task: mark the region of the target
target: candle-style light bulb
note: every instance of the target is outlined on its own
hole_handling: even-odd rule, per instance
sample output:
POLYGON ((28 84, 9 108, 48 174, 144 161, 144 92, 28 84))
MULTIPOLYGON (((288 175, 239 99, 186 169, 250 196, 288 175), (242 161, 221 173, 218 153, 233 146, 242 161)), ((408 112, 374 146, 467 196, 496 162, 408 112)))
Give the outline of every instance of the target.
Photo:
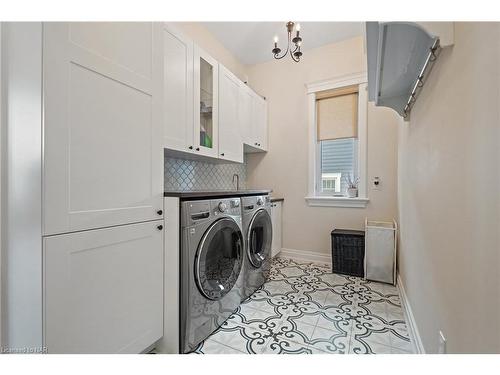
POLYGON ((301 28, 300 23, 297 23, 296 29, 298 33, 299 32, 301 28))
POLYGON ((274 36, 274 43, 277 44, 278 40, 278 36, 274 36))

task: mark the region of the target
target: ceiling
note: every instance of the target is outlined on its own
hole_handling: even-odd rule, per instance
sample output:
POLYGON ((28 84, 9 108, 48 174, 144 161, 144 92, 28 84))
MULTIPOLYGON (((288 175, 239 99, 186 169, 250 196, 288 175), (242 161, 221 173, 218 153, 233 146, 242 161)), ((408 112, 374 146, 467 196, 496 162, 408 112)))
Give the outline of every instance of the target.
MULTIPOLYGON (((264 62, 272 59, 271 49, 273 48, 273 40, 274 36, 279 36, 279 41, 278 45, 283 51, 286 47, 287 35, 285 26, 286 22, 204 22, 203 24, 238 60, 244 64, 254 64, 264 62)), ((300 22, 301 28, 300 34, 303 39, 302 44, 302 51, 362 35, 363 31, 363 22, 300 22)))

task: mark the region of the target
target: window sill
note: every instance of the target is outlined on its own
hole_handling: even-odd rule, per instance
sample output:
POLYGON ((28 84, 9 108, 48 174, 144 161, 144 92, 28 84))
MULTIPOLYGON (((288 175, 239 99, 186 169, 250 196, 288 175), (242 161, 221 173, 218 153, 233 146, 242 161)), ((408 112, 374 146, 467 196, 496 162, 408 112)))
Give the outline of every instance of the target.
POLYGON ((367 198, 362 198, 358 197, 354 198, 343 197, 323 196, 309 196, 305 198, 309 206, 318 207, 340 207, 361 208, 365 208, 370 199, 367 198))

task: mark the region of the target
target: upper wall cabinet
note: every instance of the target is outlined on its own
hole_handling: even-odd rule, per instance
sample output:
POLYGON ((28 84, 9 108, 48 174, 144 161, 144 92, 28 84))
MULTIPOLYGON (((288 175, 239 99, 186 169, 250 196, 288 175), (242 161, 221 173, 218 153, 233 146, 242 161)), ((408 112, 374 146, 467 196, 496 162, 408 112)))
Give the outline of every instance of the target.
POLYGON ((243 144, 240 129, 239 117, 240 105, 240 82, 236 76, 223 66, 219 64, 219 145, 219 158, 226 160, 243 163, 243 144))
POLYGON ((163 28, 163 67, 164 81, 163 85, 164 95, 163 111, 164 117, 164 147, 167 153, 178 157, 191 158, 208 157, 214 159, 243 163, 243 152, 261 152, 267 150, 267 102, 252 90, 232 73, 180 32, 173 25, 167 24, 163 28))
POLYGON ((163 45, 164 61, 163 59, 164 82, 163 86, 164 92, 164 147, 172 150, 186 152, 194 152, 193 85, 193 42, 169 26, 164 26, 163 33, 163 45))
POLYGON ((367 22, 366 29, 369 99, 379 106, 384 106, 392 108, 404 118, 408 118, 409 114, 418 94, 426 80, 433 63, 437 56, 440 48, 439 37, 431 34, 418 24, 405 22, 391 22, 387 23, 367 22))
POLYGON ((263 98, 257 94, 255 94, 253 99, 253 132, 254 146, 263 151, 267 151, 267 141, 268 137, 267 120, 267 101, 263 98))
POLYGON ((44 143, 43 190, 44 234, 47 235, 157 219, 157 212, 162 206, 163 178, 163 156, 161 144, 162 128, 162 100, 161 27, 150 23, 47 23, 43 25, 44 143))
POLYGON ((199 155, 214 157, 218 157, 218 104, 219 100, 218 93, 218 62, 195 44, 194 49, 194 122, 195 150, 199 155))
POLYGON ((267 151, 268 128, 267 123, 267 101, 252 90, 245 84, 240 84, 240 123, 245 152, 249 153, 267 151))
POLYGON ((239 83, 240 87, 239 92, 239 114, 240 132, 244 145, 256 143, 253 139, 252 115, 253 111, 253 101, 254 93, 244 82, 240 81, 239 83))

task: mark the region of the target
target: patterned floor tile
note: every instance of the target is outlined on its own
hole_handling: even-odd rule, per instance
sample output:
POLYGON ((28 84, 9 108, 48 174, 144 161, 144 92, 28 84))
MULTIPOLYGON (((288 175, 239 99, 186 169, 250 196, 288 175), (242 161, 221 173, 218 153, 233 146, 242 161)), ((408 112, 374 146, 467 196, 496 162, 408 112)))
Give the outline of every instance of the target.
POLYGON ((361 341, 351 342, 349 348, 349 354, 391 354, 393 349, 389 346, 383 345, 377 342, 369 340, 361 341))
POLYGON ((278 328, 279 333, 279 337, 285 340, 292 341, 300 344, 306 346, 310 343, 317 321, 318 317, 313 315, 302 315, 300 316, 289 316, 283 321, 282 325, 278 328))
POLYGON ((391 354, 404 354, 408 355, 409 354, 413 354, 411 350, 409 351, 402 350, 401 348, 395 347, 391 347, 391 354))
POLYGON ((381 330, 373 330, 367 329, 356 324, 354 324, 353 329, 351 333, 351 342, 354 346, 358 342, 362 341, 367 342, 375 342, 382 345, 391 346, 391 334, 390 330, 383 329, 381 330))
POLYGON ((253 329, 250 327, 235 325, 230 325, 228 326, 223 326, 213 334, 206 341, 211 340, 245 353, 252 354, 257 354, 261 353, 268 343, 269 334, 263 331, 253 329))
POLYGON ((278 337, 276 338, 269 339, 268 344, 261 353, 264 354, 313 354, 313 352, 308 346, 297 343, 293 341, 287 340, 278 337))
POLYGON ((411 353, 412 349, 397 288, 392 285, 373 282, 350 276, 332 274, 329 266, 324 264, 304 263, 284 258, 274 258, 267 282, 241 305, 216 332, 197 348, 196 353, 233 353, 302 354, 350 353, 354 354, 395 353, 411 353))
POLYGON ((245 354, 245 353, 217 342, 212 339, 208 339, 203 342, 196 350, 194 353, 201 354, 245 354))
POLYGON ((317 326, 316 326, 313 333, 311 342, 309 343, 311 347, 313 347, 318 350, 330 353, 343 354, 347 354, 349 347, 350 333, 342 330, 337 330, 327 329, 317 326))

